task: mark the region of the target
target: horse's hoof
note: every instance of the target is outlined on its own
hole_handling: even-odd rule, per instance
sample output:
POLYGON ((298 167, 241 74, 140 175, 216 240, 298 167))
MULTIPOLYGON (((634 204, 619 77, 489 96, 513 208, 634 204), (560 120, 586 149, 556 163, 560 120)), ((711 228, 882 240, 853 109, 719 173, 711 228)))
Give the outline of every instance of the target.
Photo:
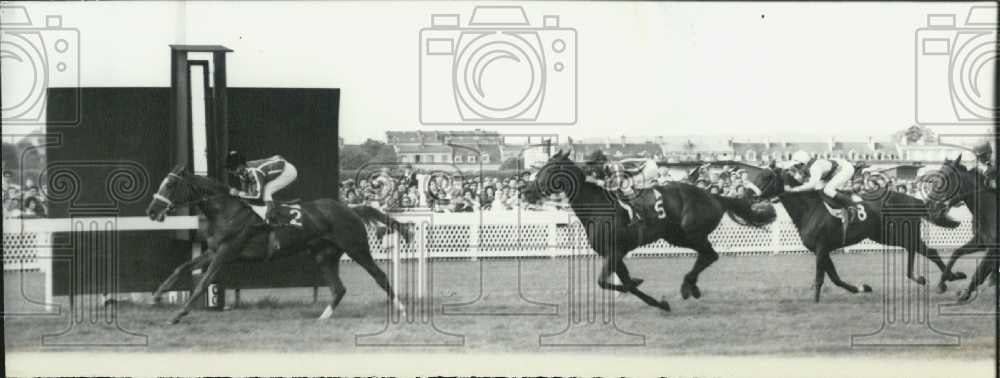
POLYGON ((696 284, 692 284, 691 287, 691 292, 692 296, 696 299, 699 299, 701 295, 700 290, 697 286, 696 284))
POLYGON ((962 272, 955 272, 951 274, 951 276, 950 281, 961 280, 965 279, 968 277, 962 272))
POLYGON ((947 286, 945 282, 943 281, 937 285, 937 290, 938 294, 941 294, 946 292, 947 290, 947 286))
POLYGON ((924 286, 922 285, 926 285, 926 281, 925 277, 921 276, 914 281, 918 284, 924 286))
MULTIPOLYGON (((872 287, 866 284, 862 284, 862 290, 860 290, 864 293, 869 293, 873 292, 873 291, 872 287)), ((921 284, 923 284, 922 282, 921 284)))
POLYGON ((664 311, 667 312, 671 312, 671 309, 668 303, 665 298, 666 297, 661 297, 659 308, 664 311))
POLYGON ((966 289, 962 290, 958 293, 958 300, 957 298, 958 303, 965 303, 969 301, 971 297, 971 293, 969 290, 966 289))
POLYGON ((681 288, 681 293, 682 299, 687 300, 692 294, 691 288, 687 282, 683 282, 681 288))
POLYGON ((179 323, 180 319, 178 318, 172 318, 166 323, 169 325, 175 325, 179 323))

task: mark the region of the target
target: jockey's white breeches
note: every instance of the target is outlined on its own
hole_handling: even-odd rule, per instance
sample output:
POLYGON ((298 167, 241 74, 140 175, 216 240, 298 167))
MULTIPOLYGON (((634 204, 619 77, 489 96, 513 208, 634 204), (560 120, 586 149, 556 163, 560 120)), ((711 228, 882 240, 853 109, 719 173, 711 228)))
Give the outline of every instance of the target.
POLYGON ((658 184, 657 180, 659 176, 658 166, 655 160, 651 159, 646 159, 646 161, 641 172, 638 173, 633 179, 633 188, 638 190, 648 188, 658 184))
POLYGON ((828 197, 835 197, 837 193, 837 189, 842 188, 851 180, 855 172, 854 166, 849 162, 840 160, 838 164, 837 170, 830 179, 824 186, 822 190, 828 197))
POLYGON ((297 169, 291 164, 286 162, 282 173, 274 179, 266 183, 264 186, 262 197, 265 202, 273 201, 273 194, 291 184, 297 177, 297 169))

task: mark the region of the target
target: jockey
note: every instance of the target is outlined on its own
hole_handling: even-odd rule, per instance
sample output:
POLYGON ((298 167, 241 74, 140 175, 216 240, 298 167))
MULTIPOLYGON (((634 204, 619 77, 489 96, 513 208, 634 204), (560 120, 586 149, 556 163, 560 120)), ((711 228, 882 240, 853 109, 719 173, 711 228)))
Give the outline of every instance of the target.
POLYGON ((840 158, 824 159, 811 159, 808 153, 800 150, 793 154, 792 159, 795 168, 807 172, 808 176, 804 183, 794 188, 786 186, 785 190, 789 192, 799 192, 816 190, 824 194, 828 199, 840 204, 840 207, 847 207, 855 203, 849 195, 837 191, 842 187, 851 180, 854 174, 854 165, 848 161, 840 158))
POLYGON ((640 191, 660 184, 657 180, 659 173, 657 162, 644 153, 637 158, 621 160, 620 165, 614 166, 620 171, 618 175, 631 178, 631 185, 627 188, 619 183, 618 188, 621 195, 618 196, 620 203, 630 215, 630 226, 643 220, 639 212, 635 210, 632 201, 640 191), (631 165, 631 167, 626 167, 626 165, 631 165))
POLYGON ((230 195, 253 200, 262 200, 267 207, 265 222, 270 223, 270 215, 274 208, 273 194, 287 186, 297 178, 297 170, 292 164, 279 155, 257 160, 249 161, 238 151, 230 151, 227 157, 226 164, 227 170, 239 179, 242 190, 231 188, 230 195))
POLYGON ((973 153, 975 154, 977 163, 976 168, 985 177, 990 188, 995 189, 997 188, 997 170, 993 163, 992 155, 993 153, 991 145, 988 141, 984 141, 973 148, 973 153))

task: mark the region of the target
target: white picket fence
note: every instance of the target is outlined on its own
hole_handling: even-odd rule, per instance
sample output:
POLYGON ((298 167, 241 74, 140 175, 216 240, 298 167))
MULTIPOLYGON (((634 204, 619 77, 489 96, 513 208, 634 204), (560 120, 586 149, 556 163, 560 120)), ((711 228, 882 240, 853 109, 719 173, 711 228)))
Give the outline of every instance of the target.
MULTIPOLYGON (((515 211, 460 213, 435 213, 414 211, 391 214, 401 222, 412 222, 415 239, 410 243, 399 242, 401 258, 416 258, 421 256, 421 244, 424 257, 435 259, 539 257, 554 257, 593 253, 587 244, 583 226, 571 211, 515 211)), ((806 253, 795 227, 782 208, 777 206, 778 220, 763 229, 738 225, 726 216, 709 239, 720 254, 737 255, 806 253)), ((48 273, 51 262, 51 234, 47 232, 36 232, 29 228, 5 227, 3 234, 3 265, 5 271, 39 271, 48 273)), ((956 229, 946 229, 922 221, 922 237, 930 246, 938 248, 956 248, 972 238, 971 217, 964 208, 955 208, 951 214, 963 224, 956 229)), ((628 256, 681 256, 695 253, 689 249, 675 246, 661 240, 639 248, 628 256)), ((389 259, 390 247, 398 241, 391 236, 378 238, 374 229, 368 229, 370 244, 376 259, 389 259)), ((868 240, 845 249, 845 253, 877 252, 885 249, 882 245, 868 240)), ((183 225, 156 224, 158 229, 173 227, 180 229, 190 228, 193 222, 185 216, 183 225)), ((53 223, 60 220, 36 220, 35 222, 53 223)))
MULTIPOLYGON (((377 237, 374 230, 369 230, 370 244, 377 259, 387 259, 391 255, 389 246, 399 244, 401 258, 415 258, 421 255, 421 244, 425 257, 437 259, 470 258, 554 257, 593 253, 586 241, 584 227, 572 212, 562 211, 505 211, 507 212, 449 213, 410 212, 392 214, 400 222, 412 222, 415 239, 410 244, 391 237, 377 237)), ((778 219, 768 227, 758 228, 740 225, 725 217, 709 239, 720 254, 729 255, 782 254, 809 252, 802 243, 797 230, 784 210, 777 205, 778 219)), ((950 214, 963 224, 956 229, 947 229, 922 221, 922 237, 927 244, 936 248, 956 248, 972 238, 971 217, 965 208, 955 208, 950 214)), ((695 252, 660 240, 633 251, 629 256, 683 256, 695 252)), ((845 253, 882 252, 887 247, 869 240, 844 249, 845 253)))

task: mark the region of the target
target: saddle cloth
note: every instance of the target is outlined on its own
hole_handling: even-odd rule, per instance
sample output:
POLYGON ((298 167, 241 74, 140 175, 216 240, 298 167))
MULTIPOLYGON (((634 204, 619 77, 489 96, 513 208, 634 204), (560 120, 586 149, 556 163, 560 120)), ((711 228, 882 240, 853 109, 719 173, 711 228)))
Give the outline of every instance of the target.
MULTIPOLYGON (((825 207, 828 211, 830 215, 838 218, 842 218, 841 217, 846 208, 833 208, 828 202, 824 200, 823 203, 825 207)), ((863 203, 863 199, 856 194, 851 194, 851 198, 854 203, 850 206, 857 208, 862 211, 863 203)))
MULTIPOLYGON (((293 200, 289 201, 275 202, 274 214, 272 214, 277 223, 292 226, 303 227, 302 210, 298 200, 293 200)), ((267 207, 264 205, 259 205, 251 204, 250 206, 253 211, 259 216, 261 220, 267 221, 267 207)))
POLYGON ((644 220, 646 219, 663 218, 655 208, 657 202, 661 200, 662 195, 659 191, 652 188, 638 190, 633 196, 623 196, 619 198, 619 202, 631 218, 637 213, 639 217, 644 220))

